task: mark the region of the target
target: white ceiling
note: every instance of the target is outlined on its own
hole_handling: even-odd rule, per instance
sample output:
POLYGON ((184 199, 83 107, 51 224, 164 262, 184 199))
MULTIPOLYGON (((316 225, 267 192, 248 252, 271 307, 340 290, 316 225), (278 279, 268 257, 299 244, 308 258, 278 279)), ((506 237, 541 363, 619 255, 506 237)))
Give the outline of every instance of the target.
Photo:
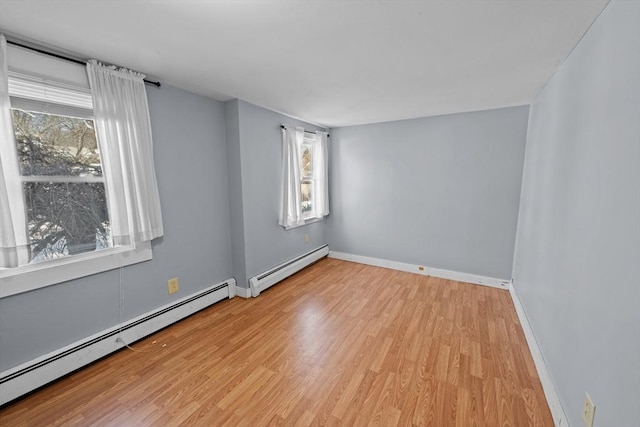
POLYGON ((333 127, 529 104, 606 5, 609 0, 488 0, 408 1, 230 0, 226 1, 164 0, 0 0, 0 31, 85 56, 132 68, 166 83, 220 100, 238 98, 304 120, 333 127))

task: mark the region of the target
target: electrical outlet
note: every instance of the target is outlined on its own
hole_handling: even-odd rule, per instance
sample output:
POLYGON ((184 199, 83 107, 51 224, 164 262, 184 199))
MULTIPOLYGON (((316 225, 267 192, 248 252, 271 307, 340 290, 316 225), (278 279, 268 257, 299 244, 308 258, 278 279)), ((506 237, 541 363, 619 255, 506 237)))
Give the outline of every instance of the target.
POLYGON ((585 392, 585 397, 583 407, 582 416, 585 427, 593 427, 595 412, 596 407, 588 393, 585 392))
POLYGON ((310 237, 308 233, 306 234, 304 234, 304 241, 307 243, 311 242, 310 241, 310 237))
POLYGON ((173 294, 179 291, 179 281, 177 277, 176 277, 169 279, 167 283, 168 289, 168 294, 173 294))

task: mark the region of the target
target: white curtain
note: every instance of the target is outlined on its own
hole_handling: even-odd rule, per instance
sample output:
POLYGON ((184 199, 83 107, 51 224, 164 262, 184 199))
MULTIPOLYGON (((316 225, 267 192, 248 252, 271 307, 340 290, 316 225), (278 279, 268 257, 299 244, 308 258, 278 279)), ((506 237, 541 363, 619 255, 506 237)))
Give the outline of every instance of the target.
POLYGON ((125 69, 117 69, 100 64, 92 59, 87 65, 88 76, 94 102, 94 120, 102 162, 105 170, 105 182, 110 211, 111 230, 115 245, 127 245, 151 240, 163 235, 163 229, 161 211, 153 158, 153 146, 147 99, 144 83, 144 75, 125 69))
POLYGON ((281 202, 279 218, 279 224, 285 228, 292 227, 304 224, 304 220, 302 215, 301 198, 300 152, 300 148, 304 139, 304 129, 300 127, 284 126, 282 130, 283 140, 283 166, 281 196, 281 202))
POLYGON ((26 220, 23 194, 17 155, 16 145, 11 114, 11 109, 8 87, 8 71, 7 46, 5 37, 0 34, 0 268, 8 268, 27 263, 28 259, 26 220))
POLYGON ((328 174, 328 133, 320 131, 316 131, 315 147, 314 152, 314 163, 313 168, 315 176, 315 210, 316 218, 321 218, 329 214, 329 197, 328 174))

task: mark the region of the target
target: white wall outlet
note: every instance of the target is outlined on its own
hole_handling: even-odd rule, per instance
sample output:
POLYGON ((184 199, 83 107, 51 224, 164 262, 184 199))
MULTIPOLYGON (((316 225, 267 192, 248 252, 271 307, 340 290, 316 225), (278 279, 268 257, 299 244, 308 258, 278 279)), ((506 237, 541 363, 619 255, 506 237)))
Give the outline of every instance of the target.
POLYGON ((596 407, 588 393, 585 392, 585 397, 583 407, 582 416, 583 422, 586 427, 593 427, 595 412, 596 407))
POLYGON ((310 241, 310 237, 308 233, 304 234, 304 241, 307 243, 311 242, 310 241))

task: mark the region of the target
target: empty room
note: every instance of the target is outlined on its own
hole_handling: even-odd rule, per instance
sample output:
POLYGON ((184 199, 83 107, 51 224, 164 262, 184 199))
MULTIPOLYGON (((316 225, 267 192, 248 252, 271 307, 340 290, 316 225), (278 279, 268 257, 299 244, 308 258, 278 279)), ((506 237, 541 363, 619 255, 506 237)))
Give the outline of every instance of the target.
POLYGON ((267 426, 473 426, 640 427, 640 0, 405 1, 325 0, 0 0, 0 426, 267 426))

